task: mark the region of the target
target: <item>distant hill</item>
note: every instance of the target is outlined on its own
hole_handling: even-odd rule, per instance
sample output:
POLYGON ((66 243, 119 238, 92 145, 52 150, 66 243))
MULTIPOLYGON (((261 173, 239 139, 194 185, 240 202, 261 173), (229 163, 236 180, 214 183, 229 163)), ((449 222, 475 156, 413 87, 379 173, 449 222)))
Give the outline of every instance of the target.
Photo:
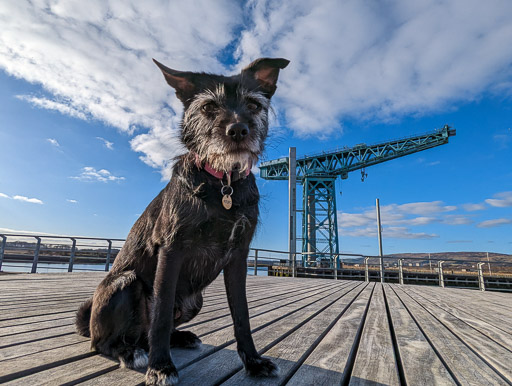
MULTIPOLYGON (((474 261, 489 262, 500 265, 504 263, 509 263, 512 267, 512 255, 508 254, 502 254, 489 252, 489 259, 487 259, 487 252, 440 252, 430 254, 431 259, 436 260, 457 260, 462 263, 466 261, 474 261)), ((428 263, 429 255, 428 253, 400 253, 398 254, 390 254, 385 257, 392 257, 398 259, 412 259, 409 261, 428 263), (420 259, 422 260, 415 260, 420 259)))
MULTIPOLYGON (((488 261, 494 266, 500 266, 502 271, 503 270, 512 272, 512 255, 508 254, 502 254, 489 252, 489 260, 486 252, 440 252, 438 253, 430 253, 430 261, 432 265, 436 265, 438 260, 443 260, 450 261, 450 266, 457 266, 469 268, 476 266, 477 261, 487 263, 488 261)), ((398 253, 392 254, 384 255, 385 259, 384 261, 385 265, 398 265, 398 259, 403 259, 403 264, 408 265, 417 266, 421 267, 429 265, 429 253, 398 253)), ((365 260, 362 258, 350 259, 350 262, 362 264, 365 260)), ((375 264, 375 258, 370 260, 370 264, 375 264)))

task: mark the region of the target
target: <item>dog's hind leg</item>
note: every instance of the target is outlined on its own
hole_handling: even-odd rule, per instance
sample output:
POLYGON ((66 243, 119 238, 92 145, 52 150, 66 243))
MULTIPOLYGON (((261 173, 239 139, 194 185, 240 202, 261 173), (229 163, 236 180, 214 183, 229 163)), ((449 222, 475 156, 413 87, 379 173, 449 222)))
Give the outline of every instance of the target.
POLYGON ((134 368, 145 367, 148 359, 146 351, 148 347, 147 343, 148 309, 147 298, 144 292, 142 283, 136 279, 134 272, 124 272, 110 275, 99 285, 94 297, 92 306, 90 327, 92 348, 103 354, 119 359, 122 367, 134 368))
MULTIPOLYGON (((174 325, 176 327, 193 319, 201 310, 203 303, 202 294, 199 292, 181 299, 177 298, 174 314, 175 318, 174 325)), ((198 348, 202 342, 197 335, 189 331, 178 330, 174 329, 171 334, 171 342, 170 340, 171 347, 190 348, 198 348)))

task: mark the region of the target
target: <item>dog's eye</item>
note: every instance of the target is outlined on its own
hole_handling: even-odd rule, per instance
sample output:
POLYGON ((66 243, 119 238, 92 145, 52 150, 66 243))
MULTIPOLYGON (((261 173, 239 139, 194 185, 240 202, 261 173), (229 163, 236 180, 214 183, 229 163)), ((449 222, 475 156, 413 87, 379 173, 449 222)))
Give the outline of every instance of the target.
POLYGON ((261 107, 262 106, 255 102, 249 102, 247 105, 248 110, 255 112, 259 111, 261 107))
POLYGON ((206 113, 211 113, 215 110, 216 106, 214 103, 211 102, 206 104, 201 107, 202 111, 206 113))

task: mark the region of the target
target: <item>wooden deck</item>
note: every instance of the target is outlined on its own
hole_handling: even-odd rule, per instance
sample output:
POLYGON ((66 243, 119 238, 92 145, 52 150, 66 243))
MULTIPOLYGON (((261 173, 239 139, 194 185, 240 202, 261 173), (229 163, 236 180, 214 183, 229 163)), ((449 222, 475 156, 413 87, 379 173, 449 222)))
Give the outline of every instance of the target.
MULTIPOLYGON (((202 348, 193 350, 173 350, 173 358, 179 370, 181 385, 282 385, 301 385, 362 384, 373 385, 426 384, 500 385, 512 384, 512 294, 432 287, 326 280, 261 277, 249 276, 248 281, 248 294, 253 336, 257 347, 263 355, 273 358, 280 368, 279 378, 255 379, 245 375, 237 355, 222 279, 215 281, 206 291, 203 311, 186 327, 200 336, 203 342, 202 348)), ((104 273, 67 273, 63 274, 21 274, 0 276, 0 383, 27 385, 46 384, 135 385, 144 382, 144 373, 120 368, 118 362, 89 351, 89 340, 74 333, 73 318, 78 305, 91 295, 104 273)))

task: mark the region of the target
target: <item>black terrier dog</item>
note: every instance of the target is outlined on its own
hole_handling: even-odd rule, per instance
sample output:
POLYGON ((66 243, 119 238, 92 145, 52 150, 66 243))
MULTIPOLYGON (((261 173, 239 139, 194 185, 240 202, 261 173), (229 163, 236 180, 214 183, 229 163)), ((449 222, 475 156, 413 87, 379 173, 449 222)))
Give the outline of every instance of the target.
POLYGON ((237 75, 229 77, 209 74, 177 71, 166 67, 155 60, 166 80, 184 105, 184 113, 181 126, 181 140, 189 152, 176 160, 170 182, 150 204, 132 228, 111 270, 95 291, 94 296, 82 305, 77 313, 76 324, 79 334, 91 337, 91 347, 101 353, 119 359, 122 365, 131 368, 148 366, 145 383, 152 385, 168 385, 177 383, 178 374, 170 355, 170 347, 197 347, 201 340, 191 332, 176 330, 177 326, 189 321, 199 313, 203 303, 202 292, 223 270, 226 290, 233 322, 238 352, 248 374, 254 376, 271 376, 277 374, 277 366, 258 354, 252 341, 245 287, 249 246, 257 225, 259 195, 254 176, 249 172, 263 150, 267 135, 270 100, 276 89, 279 71, 287 66, 290 61, 282 59, 261 58, 253 62, 237 75))

